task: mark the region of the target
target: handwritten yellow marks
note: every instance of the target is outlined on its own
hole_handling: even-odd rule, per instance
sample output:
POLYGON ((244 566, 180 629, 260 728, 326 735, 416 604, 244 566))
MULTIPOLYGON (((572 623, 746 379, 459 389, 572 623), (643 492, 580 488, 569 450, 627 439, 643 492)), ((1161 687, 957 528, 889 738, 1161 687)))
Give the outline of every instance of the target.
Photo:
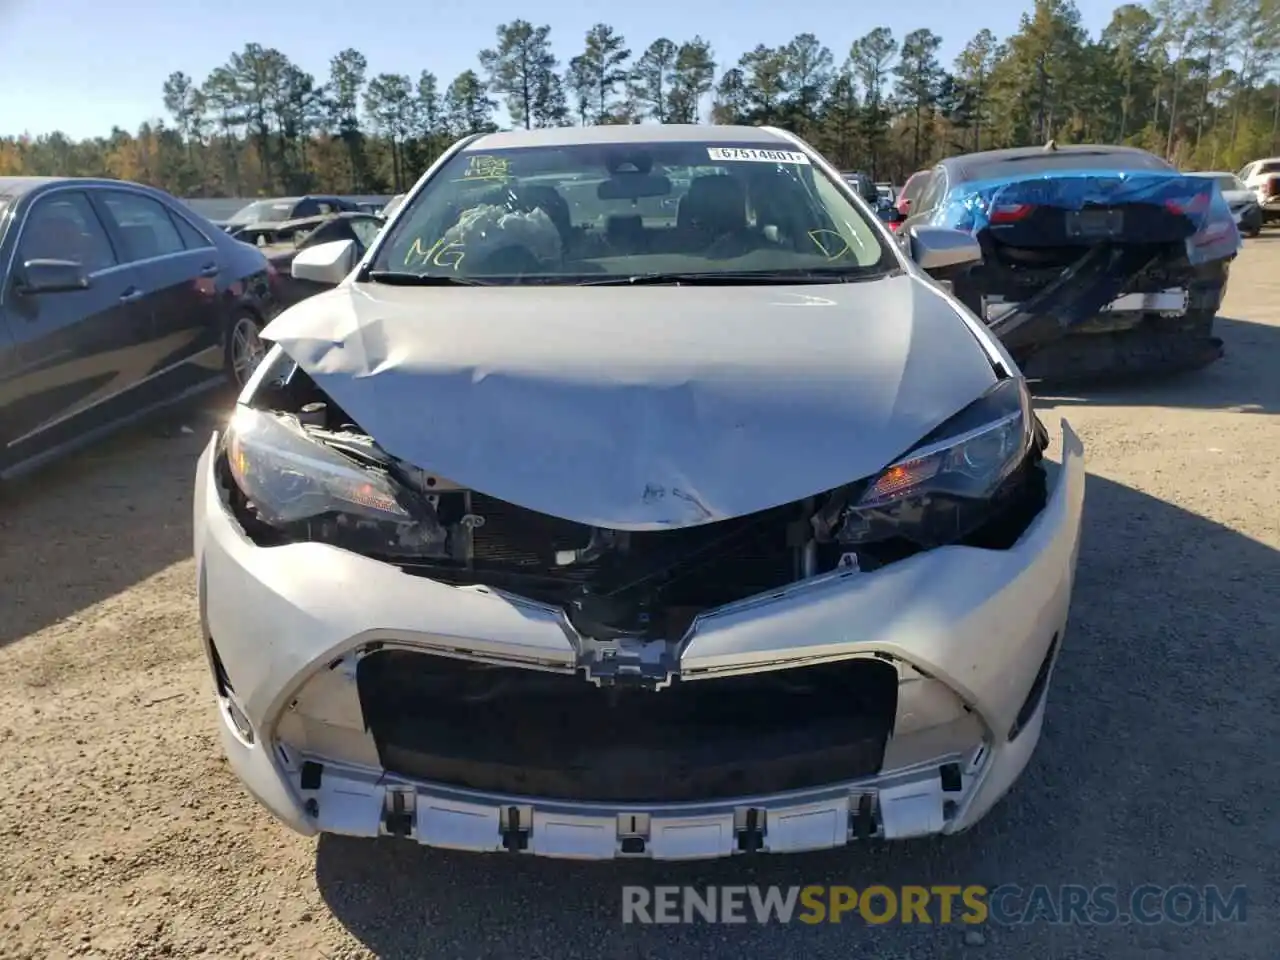
POLYGON ((808 236, 821 252, 827 261, 835 261, 849 253, 851 248, 849 241, 838 232, 833 230, 820 229, 808 232, 808 236))
POLYGON ((429 248, 424 247, 421 238, 416 238, 404 259, 404 264, 409 267, 416 259, 421 266, 431 265, 447 269, 457 270, 465 255, 462 243, 456 242, 446 242, 443 237, 429 248))
POLYGON ((510 179, 510 161, 505 158, 488 155, 477 155, 470 158, 468 165, 461 179, 467 181, 479 180, 504 181, 510 179))

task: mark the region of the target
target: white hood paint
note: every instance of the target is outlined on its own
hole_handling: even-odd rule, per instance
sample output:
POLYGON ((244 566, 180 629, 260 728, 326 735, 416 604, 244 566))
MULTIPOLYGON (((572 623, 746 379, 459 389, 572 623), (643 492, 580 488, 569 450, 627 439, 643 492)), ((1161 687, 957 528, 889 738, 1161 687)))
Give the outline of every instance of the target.
POLYGON ((933 286, 906 274, 878 281, 827 285, 715 287, 495 287, 423 288, 349 283, 288 309, 264 331, 389 453, 489 496, 582 523, 620 529, 659 529, 739 516, 812 495, 876 473, 993 384, 996 376, 974 334, 933 286))

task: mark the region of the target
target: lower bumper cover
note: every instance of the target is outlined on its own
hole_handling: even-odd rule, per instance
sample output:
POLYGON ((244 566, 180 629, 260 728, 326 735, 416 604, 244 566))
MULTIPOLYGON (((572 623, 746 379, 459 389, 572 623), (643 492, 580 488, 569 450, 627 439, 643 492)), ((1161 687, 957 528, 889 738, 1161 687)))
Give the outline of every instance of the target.
MULTIPOLYGON (((359 746, 318 755, 277 735, 298 691, 318 677, 340 684, 338 664, 348 652, 373 640, 557 669, 571 667, 575 652, 559 620, 481 589, 451 588, 318 543, 261 549, 246 538, 224 508, 212 474, 213 443, 200 461, 195 500, 195 547, 202 626, 235 693, 219 699, 220 732, 230 763, 247 788, 277 817, 303 834, 402 835, 435 846, 474 850, 517 850, 550 856, 596 859, 623 856, 681 859, 721 856, 744 850, 786 851, 838 846, 858 837, 901 838, 962 831, 980 819, 1017 779, 1036 745, 1044 715, 1043 693, 1012 741, 1009 736, 1054 642, 1064 631, 1078 548, 1085 476, 1082 446, 1064 421, 1063 460, 1050 464, 1050 501, 1016 545, 1005 552, 947 546, 873 572, 822 578, 705 616, 682 652, 681 668, 686 674, 728 672, 872 655, 890 656, 951 691, 986 732, 968 746, 885 768, 877 776, 807 790, 705 803, 603 804, 493 794, 390 777, 359 746)), ((359 715, 321 717, 322 723, 354 744, 365 736, 359 715)))

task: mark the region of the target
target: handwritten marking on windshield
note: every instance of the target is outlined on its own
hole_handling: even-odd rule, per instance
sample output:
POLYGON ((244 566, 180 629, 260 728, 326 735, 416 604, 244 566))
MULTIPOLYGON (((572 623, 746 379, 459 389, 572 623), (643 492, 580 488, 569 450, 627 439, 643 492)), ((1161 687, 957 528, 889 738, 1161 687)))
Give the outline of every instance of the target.
POLYGON ((421 266, 433 265, 441 268, 457 270, 466 253, 461 242, 446 242, 443 237, 429 248, 423 248, 421 238, 416 238, 404 259, 404 264, 408 267, 416 258, 421 266))
POLYGON ((808 232, 808 237, 818 248, 827 261, 834 261, 843 257, 851 251, 850 243, 838 232, 833 230, 819 229, 808 232), (833 248, 836 252, 832 252, 833 248))
POLYGON ((468 166, 463 175, 462 180, 481 180, 504 181, 510 179, 510 161, 504 158, 487 155, 478 155, 470 158, 468 166))

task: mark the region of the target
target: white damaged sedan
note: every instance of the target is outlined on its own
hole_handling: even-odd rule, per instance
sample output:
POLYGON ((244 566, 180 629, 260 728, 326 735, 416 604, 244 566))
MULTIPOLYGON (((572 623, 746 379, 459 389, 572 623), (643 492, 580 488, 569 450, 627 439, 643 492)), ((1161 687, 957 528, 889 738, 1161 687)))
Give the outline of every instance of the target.
POLYGON ((954 834, 978 822, 1021 774, 1041 734, 1048 685, 1064 634, 1078 549, 1085 480, 1082 447, 1064 420, 1060 459, 1052 459, 1024 379, 999 342, 939 282, 981 256, 967 235, 919 227, 899 245, 825 159, 782 130, 720 126, 611 126, 488 134, 461 140, 422 177, 360 263, 345 240, 299 253, 294 276, 334 287, 290 308, 263 331, 274 347, 199 461, 193 514, 200 611, 222 740, 233 770, 272 814, 302 834, 395 835, 436 847, 580 858, 699 858, 837 847, 858 839, 954 834))

